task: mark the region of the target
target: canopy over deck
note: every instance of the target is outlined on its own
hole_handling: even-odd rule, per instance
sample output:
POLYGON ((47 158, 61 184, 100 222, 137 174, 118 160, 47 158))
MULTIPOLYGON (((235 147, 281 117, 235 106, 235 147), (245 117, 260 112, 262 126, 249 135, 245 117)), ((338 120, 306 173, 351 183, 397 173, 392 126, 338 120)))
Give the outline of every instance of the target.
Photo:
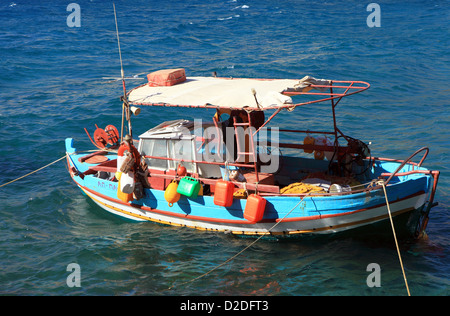
POLYGON ((358 81, 334 81, 314 78, 306 75, 303 79, 251 79, 204 77, 188 77, 185 82, 170 86, 150 87, 147 83, 131 90, 128 95, 128 99, 131 104, 138 105, 219 108, 258 110, 289 108, 309 103, 313 103, 338 98, 365 90, 369 87, 368 83, 358 81), (316 100, 294 104, 291 96, 300 94, 316 95, 320 96, 320 100, 316 100), (341 89, 341 92, 333 93, 331 88, 341 89), (355 87, 354 83, 363 83, 355 87), (309 92, 313 89, 320 92, 309 92), (340 83, 334 87, 333 83, 340 83))

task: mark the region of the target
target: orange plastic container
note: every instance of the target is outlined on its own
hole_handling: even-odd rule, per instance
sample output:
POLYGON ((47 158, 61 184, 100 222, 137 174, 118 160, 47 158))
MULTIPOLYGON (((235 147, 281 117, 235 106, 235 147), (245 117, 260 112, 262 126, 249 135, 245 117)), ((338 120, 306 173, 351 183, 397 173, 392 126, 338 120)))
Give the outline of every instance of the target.
POLYGON ((220 180, 215 184, 214 203, 215 205, 227 207, 231 206, 233 202, 234 185, 232 182, 220 180))
MULTIPOLYGON (((314 145, 315 143, 315 138, 309 135, 307 135, 304 139, 303 144, 306 145, 314 145)), ((311 153, 314 151, 309 149, 308 150, 304 149, 304 152, 307 153, 311 153)))
POLYGON ((255 223, 261 221, 263 217, 265 209, 266 204, 266 200, 262 197, 254 194, 250 194, 247 199, 246 206, 244 212, 244 218, 253 223, 255 223))

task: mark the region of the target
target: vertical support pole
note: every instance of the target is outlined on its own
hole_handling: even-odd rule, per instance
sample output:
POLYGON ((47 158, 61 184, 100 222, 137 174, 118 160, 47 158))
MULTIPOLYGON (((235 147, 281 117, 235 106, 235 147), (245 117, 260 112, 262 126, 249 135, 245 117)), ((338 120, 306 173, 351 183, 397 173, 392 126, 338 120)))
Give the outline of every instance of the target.
POLYGON ((257 183, 259 182, 258 168, 258 164, 256 152, 254 144, 254 137, 251 129, 252 125, 250 112, 247 112, 248 118, 248 125, 249 132, 248 130, 248 135, 250 138, 249 142, 250 140, 251 147, 254 163, 255 174, 257 183))
MULTIPOLYGON (((334 132, 334 138, 335 136, 334 145, 334 149, 336 153, 336 149, 339 145, 338 140, 338 130, 337 126, 335 109, 336 105, 333 98, 331 99, 332 111, 333 118, 334 132)), ((340 175, 341 171, 340 173, 341 168, 340 161, 339 157, 336 157, 337 162, 338 166, 338 171, 340 175)), ((333 95, 333 90, 332 86, 333 82, 331 82, 330 85, 330 94, 333 95)))
MULTIPOLYGON (((222 152, 223 154, 223 141, 224 137, 223 134, 219 128, 218 123, 216 116, 213 116, 213 120, 215 127, 217 135, 218 147, 218 154, 222 157, 223 157, 222 152)), ((226 160, 227 160, 226 156, 225 159, 226 160)), ((226 131, 225 132, 226 134, 226 131)))
MULTIPOLYGON (((331 99, 332 109, 333 120, 334 128, 335 144, 336 146, 337 138, 337 125, 336 121, 335 106, 334 99, 331 99)), ((331 81, 330 86, 330 91, 331 95, 333 95, 333 91, 332 84, 333 84, 331 81)))

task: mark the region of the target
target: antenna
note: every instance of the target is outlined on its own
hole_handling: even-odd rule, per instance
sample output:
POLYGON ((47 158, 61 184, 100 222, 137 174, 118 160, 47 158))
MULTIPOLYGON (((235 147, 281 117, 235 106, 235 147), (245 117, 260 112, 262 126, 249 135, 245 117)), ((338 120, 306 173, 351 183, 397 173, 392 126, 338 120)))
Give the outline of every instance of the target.
POLYGON ((122 108, 122 113, 121 134, 121 143, 123 139, 124 114, 125 111, 126 115, 126 118, 128 122, 128 127, 130 136, 132 136, 132 132, 130 116, 129 103, 128 105, 126 90, 124 73, 122 59, 120 43, 120 42, 117 19, 115 5, 113 1, 113 4, 114 14, 115 20, 116 32, 118 45, 120 61, 121 71, 121 76, 123 87, 123 97, 120 99, 123 101, 122 108))

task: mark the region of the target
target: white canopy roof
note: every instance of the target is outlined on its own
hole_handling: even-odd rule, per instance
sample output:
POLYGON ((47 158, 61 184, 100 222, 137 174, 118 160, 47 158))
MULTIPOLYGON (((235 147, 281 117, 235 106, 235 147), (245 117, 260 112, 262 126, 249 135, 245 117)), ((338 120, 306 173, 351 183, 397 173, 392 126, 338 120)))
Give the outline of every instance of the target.
POLYGON ((167 86, 151 87, 147 84, 138 87, 130 91, 128 98, 130 103, 138 105, 161 105, 184 106, 210 106, 224 108, 245 108, 264 109, 288 106, 293 103, 291 98, 282 92, 293 91, 299 92, 311 89, 310 84, 328 85, 331 81, 321 79, 319 80, 307 76, 300 80, 282 79, 241 79, 206 77, 188 77, 186 81, 172 86, 167 86))

